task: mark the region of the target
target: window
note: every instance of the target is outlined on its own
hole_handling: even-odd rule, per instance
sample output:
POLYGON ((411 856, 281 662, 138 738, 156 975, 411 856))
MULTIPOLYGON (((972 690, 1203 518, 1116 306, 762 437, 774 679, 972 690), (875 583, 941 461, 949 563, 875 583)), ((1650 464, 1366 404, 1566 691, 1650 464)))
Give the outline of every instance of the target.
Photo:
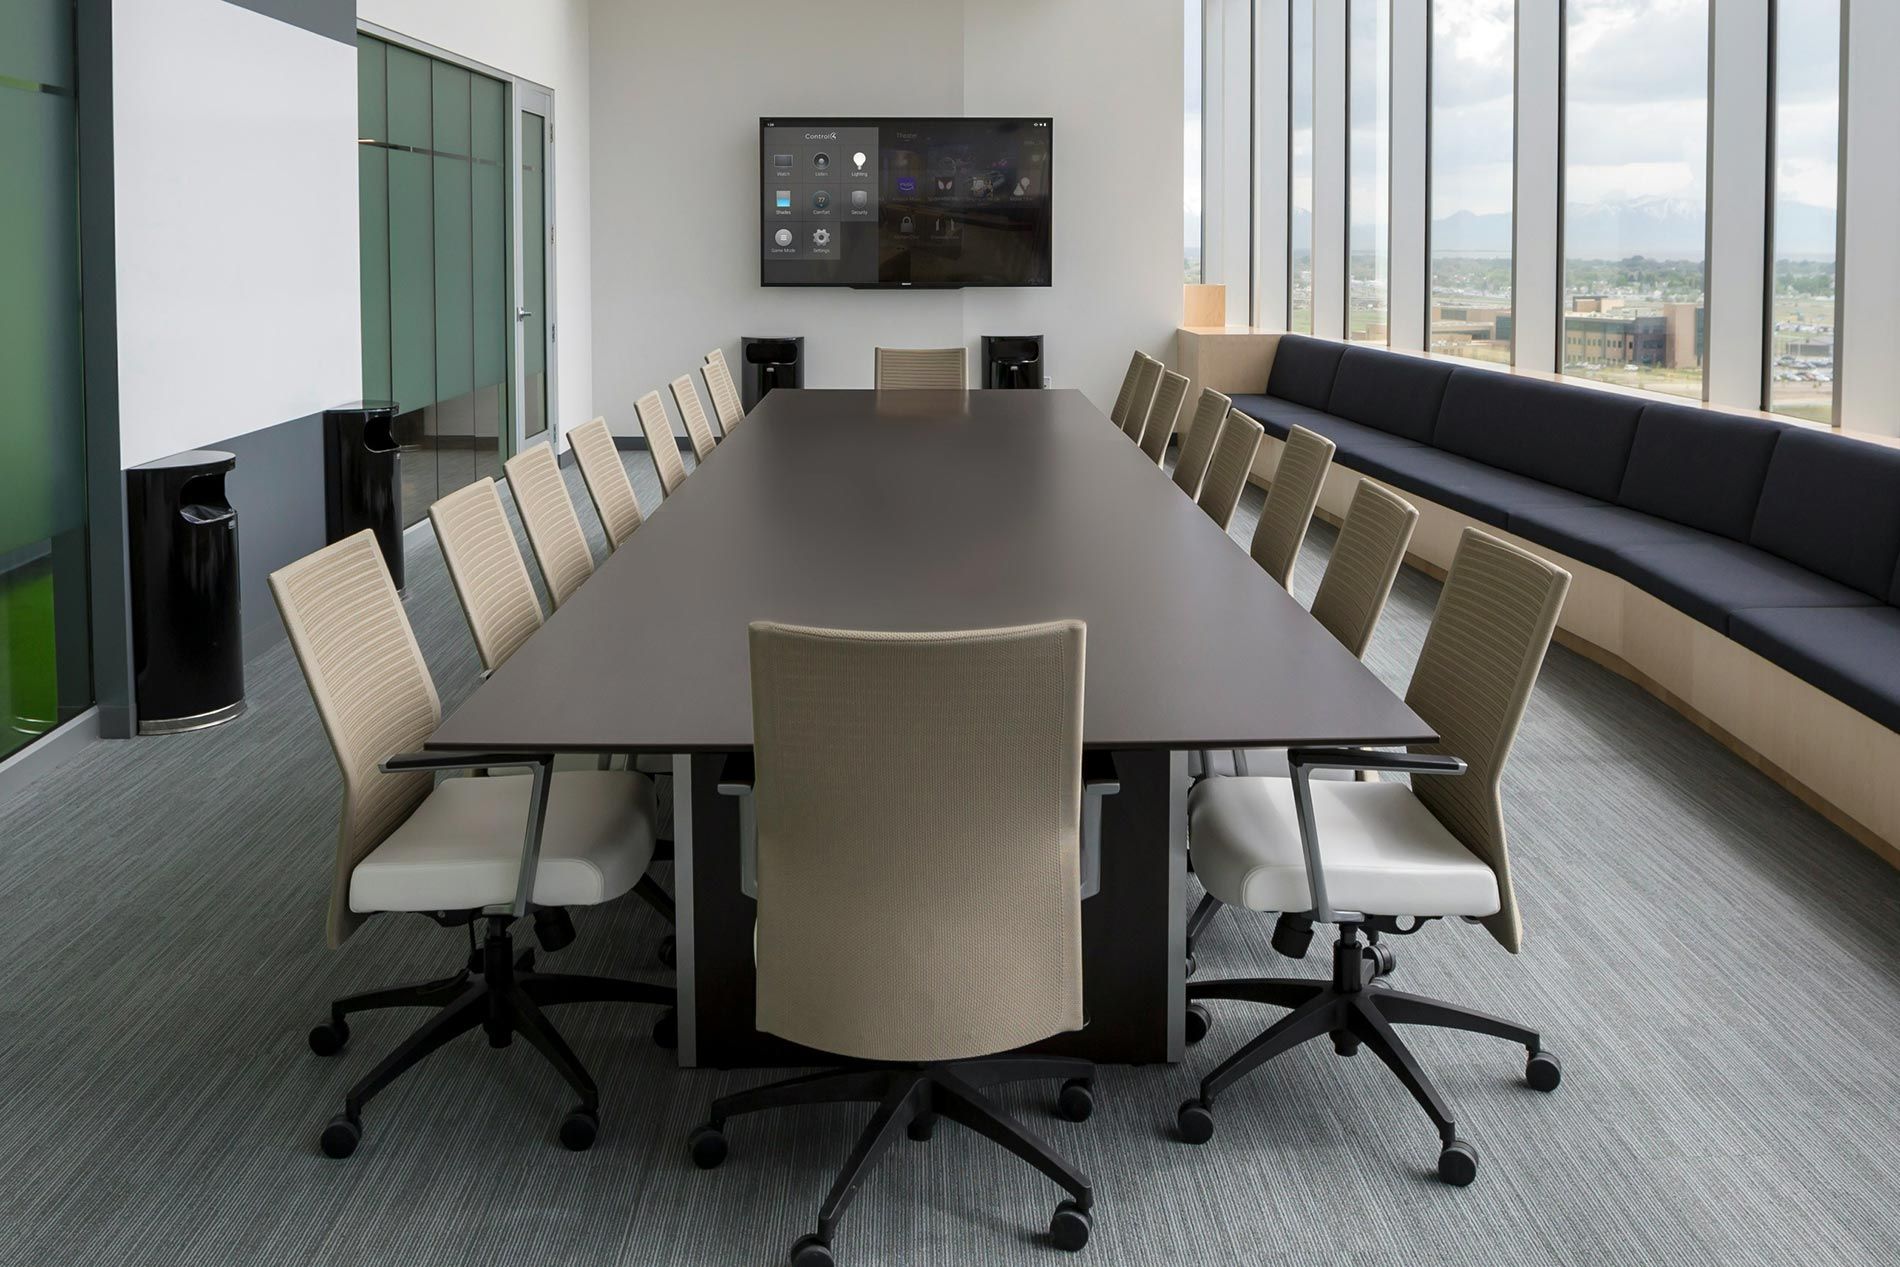
POLYGON ((1431 90, 1430 351, 1504 363, 1512 360, 1515 82, 1515 0, 1433 0, 1431 8, 1431 90))
POLYGON ((1567 0, 1565 8, 1563 371, 1578 376, 1700 399, 1702 394, 1707 330, 1705 292, 1709 0, 1567 0))
POLYGON ((1773 138, 1774 176, 1766 408, 1820 423, 1833 421, 1841 27, 1841 0, 1778 0, 1776 8, 1773 138))
POLYGON ((1313 329, 1314 89, 1314 0, 1291 0, 1289 39, 1289 176, 1288 199, 1289 251, 1288 262, 1289 300, 1287 330, 1310 334, 1313 329))
POLYGON ((1389 299, 1391 0, 1349 0, 1348 23, 1348 339, 1385 343, 1389 339, 1389 299))
POLYGON ((1203 282, 1202 247, 1203 233, 1202 210, 1203 194, 1202 171, 1202 97, 1204 86, 1202 63, 1202 0, 1184 0, 1184 272, 1184 283, 1203 282))

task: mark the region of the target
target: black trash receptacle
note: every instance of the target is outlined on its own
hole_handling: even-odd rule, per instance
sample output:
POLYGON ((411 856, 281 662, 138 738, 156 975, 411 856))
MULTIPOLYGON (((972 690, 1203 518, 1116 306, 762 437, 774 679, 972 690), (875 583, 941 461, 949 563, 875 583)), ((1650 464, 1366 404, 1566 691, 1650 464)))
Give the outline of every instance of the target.
POLYGON ((134 684, 139 734, 150 735, 201 729, 233 719, 244 710, 242 627, 238 561, 237 516, 226 495, 224 480, 237 461, 231 453, 192 450, 126 471, 134 653, 134 684))
POLYGON ((742 406, 749 413, 764 395, 777 387, 798 388, 803 386, 803 337, 749 337, 742 338, 742 406))
POLYGON ((397 402, 369 400, 336 407, 324 412, 325 462, 326 540, 332 544, 368 528, 375 533, 394 584, 399 591, 405 587, 401 460, 402 450, 394 434, 397 402))
POLYGON ((984 335, 982 339, 983 386, 988 389, 1038 388, 1042 387, 1042 336, 996 336, 984 335))

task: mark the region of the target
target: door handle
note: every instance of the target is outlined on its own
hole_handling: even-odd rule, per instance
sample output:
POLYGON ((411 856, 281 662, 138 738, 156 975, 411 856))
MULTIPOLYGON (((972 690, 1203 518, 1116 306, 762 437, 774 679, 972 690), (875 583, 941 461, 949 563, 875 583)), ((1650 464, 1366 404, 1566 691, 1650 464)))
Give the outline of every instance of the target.
POLYGON ((534 314, 527 308, 518 306, 516 314, 517 321, 524 321, 534 314))

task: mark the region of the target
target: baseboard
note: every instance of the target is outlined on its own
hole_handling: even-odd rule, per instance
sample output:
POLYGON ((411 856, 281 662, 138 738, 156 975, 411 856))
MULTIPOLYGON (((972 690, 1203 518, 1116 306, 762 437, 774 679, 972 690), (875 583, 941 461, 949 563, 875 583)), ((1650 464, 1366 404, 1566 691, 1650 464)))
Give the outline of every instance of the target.
POLYGON ((52 730, 19 751, 0 761, 0 802, 6 801, 36 780, 66 764, 82 750, 100 738, 99 711, 95 706, 52 730))

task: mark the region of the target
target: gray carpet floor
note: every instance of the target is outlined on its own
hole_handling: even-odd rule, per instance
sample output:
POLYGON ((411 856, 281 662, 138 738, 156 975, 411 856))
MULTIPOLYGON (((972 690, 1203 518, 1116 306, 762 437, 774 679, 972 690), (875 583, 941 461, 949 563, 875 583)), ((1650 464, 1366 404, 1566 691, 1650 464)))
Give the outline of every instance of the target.
MULTIPOLYGON (((1199 1150, 1172 1139, 1172 1113, 1200 1074, 1278 1013, 1217 1003, 1214 1031, 1182 1066, 1104 1069, 1094 1119, 1078 1126, 1049 1115, 1045 1091, 1006 1099, 1093 1177, 1101 1204, 1085 1262, 1124 1264, 1584 1264, 1900 1263, 1900 876, 1638 689, 1563 650, 1552 651, 1505 780, 1528 946, 1513 958, 1475 927, 1435 925, 1402 943, 1401 984, 1529 1020, 1565 1058, 1565 1083, 1549 1097, 1523 1087, 1521 1051, 1481 1038, 1414 1030, 1415 1045, 1483 1157, 1476 1184, 1453 1191, 1431 1177, 1436 1135, 1401 1087, 1369 1054, 1344 1061, 1320 1043, 1273 1063, 1222 1099, 1217 1139, 1199 1150)), ((818 1109, 735 1120, 723 1169, 695 1171, 683 1144, 710 1098, 762 1075, 679 1070, 647 1038, 650 1015, 608 1007, 565 1008, 559 1019, 604 1090, 604 1130, 591 1153, 567 1154, 553 1137, 570 1095, 525 1043, 500 1052, 463 1037, 376 1101, 354 1159, 326 1161, 314 1141, 350 1082, 415 1022, 413 1012, 362 1018, 342 1058, 314 1058, 303 1037, 333 995, 447 971, 463 953, 462 935, 417 919, 381 918, 334 954, 321 937, 340 783, 290 652, 280 645, 249 665, 249 714, 196 736, 100 744, 0 808, 0 1264, 773 1264, 809 1224, 864 1115, 818 1109)), ((841 1263, 1048 1264, 1069 1260, 1040 1242, 1057 1190, 969 1133, 946 1126, 930 1144, 904 1144, 866 1186, 835 1242, 841 1263)), ((411 538, 409 611, 447 707, 474 689, 478 661, 427 533, 411 538)), ((656 978, 657 922, 632 900, 578 916, 581 937, 558 966, 656 978)), ((1368 659, 1395 688, 1407 681, 1438 587, 1406 572, 1368 659)), ((1265 924, 1227 912, 1203 945, 1203 975, 1324 972, 1321 954, 1291 966, 1268 951, 1265 924)), ((1333 536, 1316 524, 1294 586, 1309 601, 1333 536)), ((660 502, 650 460, 626 454, 646 506, 660 502)), ((1259 511, 1254 492, 1232 530, 1244 542, 1259 511)), ((571 472, 599 556, 605 549, 571 472)))

